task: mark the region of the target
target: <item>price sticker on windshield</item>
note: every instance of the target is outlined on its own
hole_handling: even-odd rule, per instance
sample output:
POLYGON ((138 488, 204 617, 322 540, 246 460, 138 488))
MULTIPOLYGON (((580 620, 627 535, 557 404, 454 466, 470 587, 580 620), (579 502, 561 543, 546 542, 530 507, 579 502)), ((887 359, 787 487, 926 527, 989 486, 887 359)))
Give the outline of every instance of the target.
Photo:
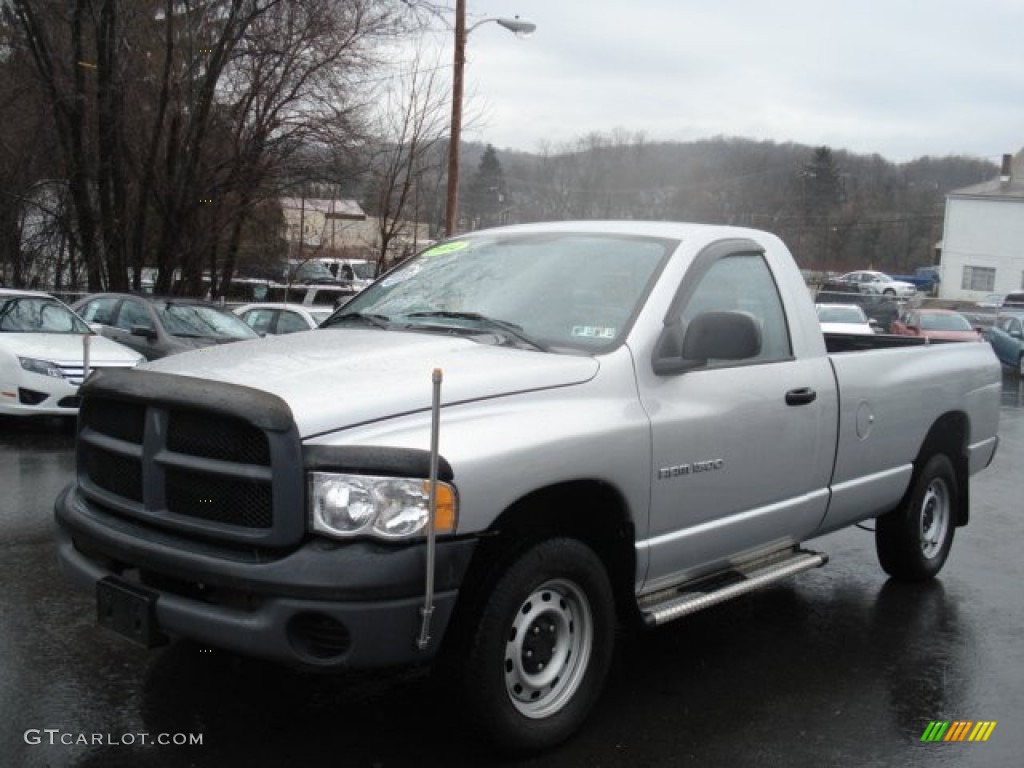
POLYGON ((422 257, 431 257, 438 256, 462 250, 469 247, 470 243, 468 240, 462 240, 460 241, 454 241, 438 245, 423 252, 422 257))
POLYGON ((584 338, 607 339, 614 339, 616 335, 616 328, 592 326, 573 326, 571 333, 572 337, 584 338))

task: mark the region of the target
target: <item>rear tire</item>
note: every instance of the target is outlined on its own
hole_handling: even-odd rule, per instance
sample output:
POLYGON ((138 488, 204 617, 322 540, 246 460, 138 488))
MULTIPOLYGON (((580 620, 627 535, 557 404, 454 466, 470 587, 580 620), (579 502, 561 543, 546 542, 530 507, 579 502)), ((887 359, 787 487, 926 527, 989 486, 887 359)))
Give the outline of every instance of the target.
POLYGON ((589 547, 574 539, 561 538, 544 541, 523 552, 494 582, 481 609, 478 625, 470 634, 457 669, 457 694, 468 716, 494 745, 507 752, 526 753, 547 749, 565 740, 579 728, 600 694, 610 664, 615 638, 615 610, 611 585, 601 561, 589 547))
POLYGON ((929 458, 915 479, 912 492, 904 506, 877 518, 875 531, 876 553, 884 571, 895 578, 907 581, 924 581, 932 578, 940 572, 948 556, 953 541, 958 495, 958 485, 952 463, 945 454, 937 454, 929 458))

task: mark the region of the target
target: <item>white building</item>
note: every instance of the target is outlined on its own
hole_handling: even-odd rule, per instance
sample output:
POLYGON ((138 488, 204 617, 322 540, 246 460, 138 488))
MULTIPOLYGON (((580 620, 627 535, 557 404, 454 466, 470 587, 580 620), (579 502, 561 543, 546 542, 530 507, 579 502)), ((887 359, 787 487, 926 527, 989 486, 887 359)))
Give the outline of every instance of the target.
POLYGON ((1015 156, 1004 155, 1000 175, 993 180, 953 191, 947 195, 942 246, 940 298, 957 300, 976 301, 991 293, 1005 293, 1024 289, 1024 149, 1015 156))
POLYGON ((367 247, 372 241, 374 222, 369 219, 356 200, 302 198, 280 198, 285 230, 283 234, 293 252, 290 256, 295 257, 300 250, 333 249, 367 247))
MULTIPOLYGON (((290 259, 333 257, 376 259, 380 252, 380 220, 366 214, 354 199, 280 198, 284 222, 283 238, 288 243, 290 259)), ((390 246, 390 258, 396 258, 427 243, 429 235, 428 224, 403 221, 397 228, 396 236, 390 246)))

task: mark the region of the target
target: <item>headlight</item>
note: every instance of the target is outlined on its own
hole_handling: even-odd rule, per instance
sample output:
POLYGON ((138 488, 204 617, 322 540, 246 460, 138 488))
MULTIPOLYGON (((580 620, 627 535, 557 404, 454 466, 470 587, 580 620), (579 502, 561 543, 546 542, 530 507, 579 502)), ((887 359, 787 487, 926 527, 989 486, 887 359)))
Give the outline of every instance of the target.
POLYGON ((24 370, 43 375, 64 379, 64 375, 58 366, 54 362, 45 360, 19 357, 20 364, 24 370))
MULTIPOLYGON (((428 528, 430 482, 423 479, 386 477, 313 472, 310 476, 311 526, 314 532, 341 538, 367 535, 389 540, 396 540, 425 536, 428 528)), ((450 534, 455 532, 457 513, 454 487, 439 481, 437 491, 437 510, 434 530, 438 534, 450 534)))

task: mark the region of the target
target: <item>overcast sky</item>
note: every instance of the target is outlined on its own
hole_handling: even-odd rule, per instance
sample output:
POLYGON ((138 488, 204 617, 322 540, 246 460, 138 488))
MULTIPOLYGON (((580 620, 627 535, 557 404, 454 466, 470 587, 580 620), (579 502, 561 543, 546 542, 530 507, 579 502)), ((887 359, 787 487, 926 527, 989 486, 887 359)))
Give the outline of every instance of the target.
MULTIPOLYGON (((469 34, 465 75, 468 124, 462 138, 535 152, 547 141, 554 148, 590 133, 641 132, 648 141, 685 141, 724 136, 828 146, 900 162, 923 156, 967 155, 997 161, 1001 155, 1024 149, 1024 0, 552 0, 467 0, 468 24, 491 17, 521 17, 538 24, 535 34, 520 40, 496 24, 487 22, 469 34)), ((450 70, 452 41, 440 33, 436 38, 450 70)))

